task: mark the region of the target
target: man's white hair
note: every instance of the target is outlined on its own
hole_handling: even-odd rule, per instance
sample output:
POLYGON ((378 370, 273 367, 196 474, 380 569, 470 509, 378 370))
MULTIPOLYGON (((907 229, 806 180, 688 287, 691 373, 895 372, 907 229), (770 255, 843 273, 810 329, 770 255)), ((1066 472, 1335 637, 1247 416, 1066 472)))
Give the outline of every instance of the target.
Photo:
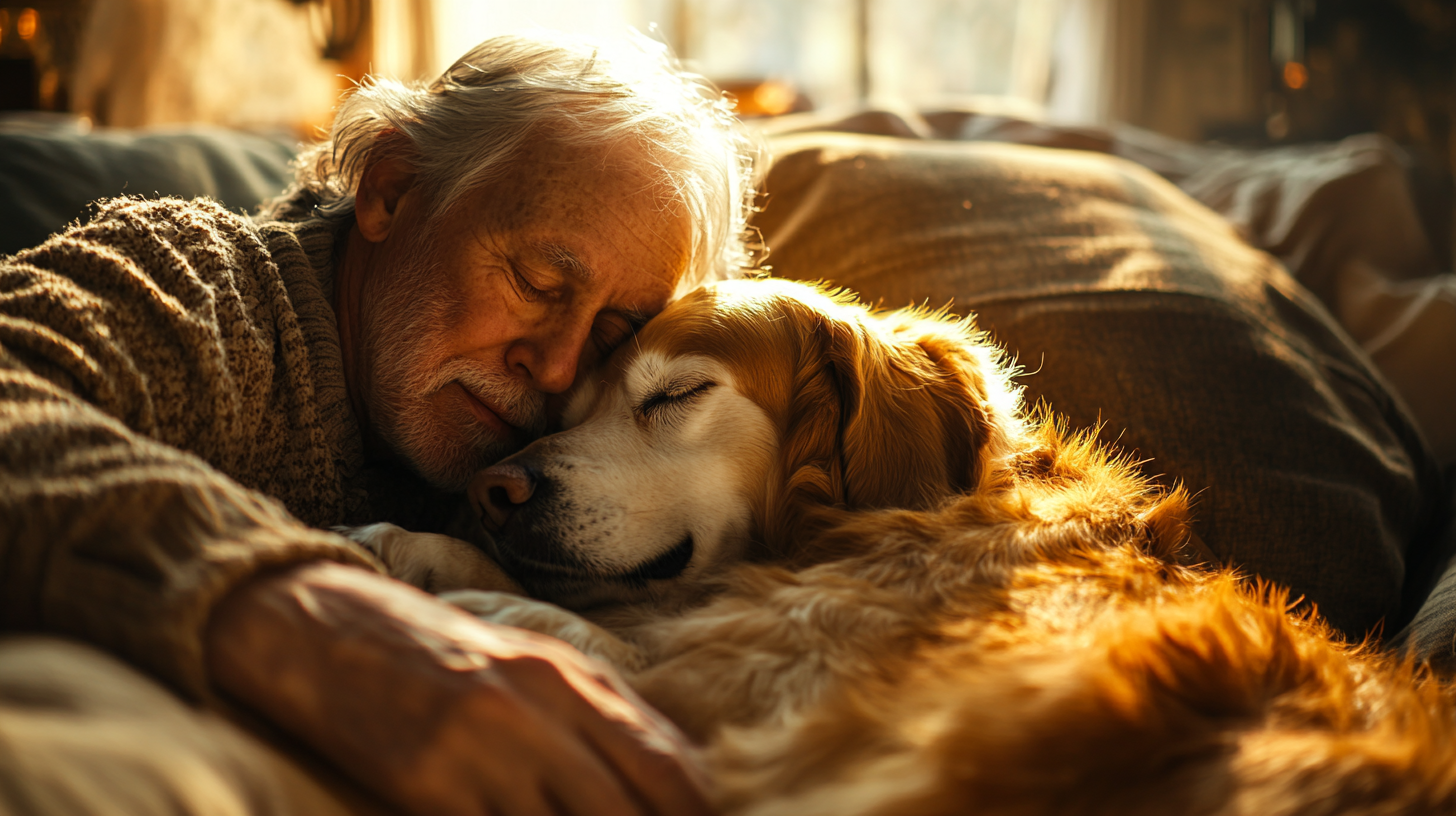
POLYGON ((627 145, 651 164, 690 219, 693 235, 692 255, 679 292, 706 281, 733 276, 752 264, 746 222, 753 200, 761 149, 733 113, 730 101, 703 78, 682 70, 663 45, 640 34, 609 43, 596 43, 557 35, 513 36, 491 38, 472 49, 431 84, 402 82, 370 77, 340 104, 327 139, 307 149, 297 161, 298 184, 318 196, 317 214, 342 219, 352 213, 359 180, 375 149, 394 151, 413 166, 438 216, 501 175, 528 140, 548 138, 565 147, 599 151, 627 145))

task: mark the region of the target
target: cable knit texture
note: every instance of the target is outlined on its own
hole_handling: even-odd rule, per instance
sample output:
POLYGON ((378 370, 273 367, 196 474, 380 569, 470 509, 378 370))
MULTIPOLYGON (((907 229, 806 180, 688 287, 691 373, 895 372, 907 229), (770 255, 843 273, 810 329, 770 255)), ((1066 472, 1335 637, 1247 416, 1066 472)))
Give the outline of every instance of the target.
POLYGON ((207 199, 103 202, 89 223, 75 225, 38 247, 0 260, 0 628, 68 634, 109 649, 197 698, 207 694, 201 637, 211 605, 230 588, 262 568, 328 558, 377 569, 369 555, 321 527, 367 519, 367 498, 357 483, 363 460, 359 430, 347 404, 336 324, 330 304, 333 234, 321 221, 257 224, 207 199))

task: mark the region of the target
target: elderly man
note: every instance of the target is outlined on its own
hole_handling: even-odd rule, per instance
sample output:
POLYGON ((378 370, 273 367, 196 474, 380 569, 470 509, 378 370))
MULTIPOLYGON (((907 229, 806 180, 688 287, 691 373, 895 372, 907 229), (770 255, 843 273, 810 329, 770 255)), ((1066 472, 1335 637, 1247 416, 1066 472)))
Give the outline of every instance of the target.
MULTIPOLYGON (((328 140, 301 158, 297 187, 251 222, 208 202, 118 200, 101 205, 94 219, 0 263, 0 611, 6 631, 67 635, 117 655, 195 701, 232 701, 311 747, 368 788, 414 813, 693 813, 707 810, 679 735, 604 670, 559 643, 477 621, 378 573, 373 558, 325 528, 372 521, 423 496, 460 490, 471 472, 544 431, 549 401, 683 288, 739 266, 754 155, 721 99, 645 45, 615 53, 582 46, 504 38, 483 43, 427 88, 376 81, 343 102, 328 140)), ((1 809, 126 812, 158 806, 202 807, 215 796, 269 813, 324 807, 316 792, 295 799, 270 788, 268 779, 298 780, 290 762, 219 771, 216 743, 191 756, 162 732, 223 733, 219 745, 251 739, 169 701, 95 651, 14 637, 0 643, 0 682, 19 683, 64 708, 96 686, 133 689, 160 708, 126 728, 68 732, 0 707, 0 763, 1 809)), ((103 720, 116 708, 91 700, 75 707, 103 720)))

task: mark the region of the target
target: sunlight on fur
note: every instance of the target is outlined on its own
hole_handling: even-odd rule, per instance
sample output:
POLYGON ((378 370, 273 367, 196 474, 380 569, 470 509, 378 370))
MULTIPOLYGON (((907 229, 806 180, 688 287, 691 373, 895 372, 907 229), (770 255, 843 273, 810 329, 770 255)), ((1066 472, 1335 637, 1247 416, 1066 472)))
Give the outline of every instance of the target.
MULTIPOLYGON (((1006 357, 969 321, 922 310, 874 314, 843 296, 782 281, 738 281, 700 290, 673 304, 614 358, 571 428, 520 453, 547 479, 556 460, 594 473, 593 439, 611 433, 612 455, 635 456, 621 445, 683 446, 724 429, 722 418, 756 410, 771 458, 741 463, 754 490, 703 499, 692 484, 667 484, 666 525, 673 505, 711 500, 743 504, 747 540, 706 563, 698 550, 681 574, 653 576, 630 602, 593 606, 579 615, 539 601, 495 593, 463 592, 445 596, 484 616, 550 633, 617 665, 642 695, 702 744, 722 811, 756 816, 990 814, 1412 814, 1456 812, 1456 726, 1450 688, 1415 666, 1369 647, 1344 644, 1312 613, 1294 612, 1286 593, 1200 561, 1201 546, 1190 535, 1190 496, 1152 483, 1129 460, 1099 446, 1093 432, 1066 429, 1045 409, 1024 417, 1006 357), (639 359, 693 360, 681 390, 664 396, 622 393, 639 359)), ((564 476, 551 493, 645 489, 637 483, 564 476)))

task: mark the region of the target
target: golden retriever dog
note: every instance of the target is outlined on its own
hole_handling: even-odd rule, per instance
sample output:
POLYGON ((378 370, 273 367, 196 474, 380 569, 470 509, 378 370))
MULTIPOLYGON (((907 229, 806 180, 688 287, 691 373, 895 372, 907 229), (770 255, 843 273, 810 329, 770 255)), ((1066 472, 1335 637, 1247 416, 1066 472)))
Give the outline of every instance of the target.
POLYGON ((723 812, 759 816, 975 814, 1456 814, 1456 719, 1449 691, 1406 661, 1338 641, 1313 614, 1291 613, 1287 595, 1209 565, 1189 530, 1189 497, 1151 484, 1130 464, 1040 412, 1025 418, 1007 361, 970 323, 918 309, 879 314, 823 290, 783 280, 718 283, 672 305, 573 395, 563 430, 478 474, 469 491, 490 534, 489 557, 461 542, 376 526, 357 536, 425 586, 503 586, 482 563, 498 562, 534 599, 501 592, 459 591, 443 596, 485 618, 554 635, 616 666, 636 689, 701 744, 723 812))

